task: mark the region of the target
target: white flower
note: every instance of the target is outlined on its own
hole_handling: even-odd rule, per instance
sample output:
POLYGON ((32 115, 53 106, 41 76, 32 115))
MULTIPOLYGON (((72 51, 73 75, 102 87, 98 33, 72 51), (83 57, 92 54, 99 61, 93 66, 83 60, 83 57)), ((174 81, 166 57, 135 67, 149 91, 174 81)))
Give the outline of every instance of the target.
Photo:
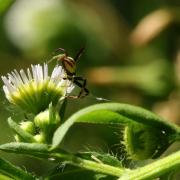
POLYGON ((60 98, 69 94, 73 90, 74 86, 72 82, 67 79, 66 78, 66 74, 63 68, 59 65, 55 66, 50 76, 49 77, 48 70, 48 66, 45 62, 43 66, 39 64, 35 65, 31 65, 31 70, 28 68, 26 73, 22 68, 18 73, 16 69, 10 73, 7 74, 7 76, 3 76, 1 77, 4 83, 3 89, 5 93, 7 99, 12 103, 19 106, 20 107, 24 110, 35 114, 47 108, 51 102, 55 105, 59 100, 60 98))

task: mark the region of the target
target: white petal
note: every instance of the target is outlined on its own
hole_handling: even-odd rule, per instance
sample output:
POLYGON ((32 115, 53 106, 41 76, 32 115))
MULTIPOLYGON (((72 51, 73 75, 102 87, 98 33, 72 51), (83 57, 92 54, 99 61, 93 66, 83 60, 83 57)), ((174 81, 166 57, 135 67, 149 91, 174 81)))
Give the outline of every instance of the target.
POLYGON ((28 83, 29 81, 24 71, 24 70, 21 69, 20 72, 22 79, 24 83, 28 83))
POLYGON ((48 78, 48 67, 46 63, 44 63, 44 80, 47 80, 48 78))
POLYGON ((28 67, 27 72, 29 80, 30 82, 32 80, 32 76, 29 68, 28 67))
POLYGON ((37 83, 38 81, 36 69, 36 65, 31 65, 33 78, 37 83))
POLYGON ((7 85, 6 87, 4 84, 3 89, 6 95, 9 95, 9 91, 7 87, 7 85))
POLYGON ((8 78, 11 83, 12 84, 16 87, 18 87, 19 83, 17 81, 15 77, 14 79, 14 76, 9 73, 8 74, 8 78))
POLYGON ((22 84, 23 84, 23 82, 18 72, 16 71, 18 70, 14 70, 14 72, 12 71, 11 73, 16 80, 16 81, 18 85, 18 86, 22 84))
POLYGON ((3 75, 2 79, 5 85, 10 93, 14 91, 15 89, 11 83, 9 83, 8 79, 4 76, 3 75))

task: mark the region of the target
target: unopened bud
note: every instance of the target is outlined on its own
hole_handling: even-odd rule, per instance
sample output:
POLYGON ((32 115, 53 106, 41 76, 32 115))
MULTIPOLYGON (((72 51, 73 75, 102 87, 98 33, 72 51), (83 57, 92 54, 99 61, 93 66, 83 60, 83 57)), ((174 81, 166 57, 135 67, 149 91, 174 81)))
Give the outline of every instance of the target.
POLYGON ((31 134, 34 134, 35 130, 35 127, 33 122, 31 121, 24 121, 26 122, 21 122, 20 125, 21 128, 25 131, 31 134))
POLYGON ((34 138, 37 143, 45 143, 46 142, 45 137, 46 136, 42 133, 35 135, 34 138))
POLYGON ((51 128, 53 125, 53 127, 57 127, 57 125, 58 125, 60 121, 60 117, 58 113, 57 112, 53 112, 56 114, 53 114, 53 117, 50 113, 49 108, 48 110, 44 110, 46 111, 40 113, 34 118, 34 122, 36 126, 40 128, 41 130, 45 130, 51 128))

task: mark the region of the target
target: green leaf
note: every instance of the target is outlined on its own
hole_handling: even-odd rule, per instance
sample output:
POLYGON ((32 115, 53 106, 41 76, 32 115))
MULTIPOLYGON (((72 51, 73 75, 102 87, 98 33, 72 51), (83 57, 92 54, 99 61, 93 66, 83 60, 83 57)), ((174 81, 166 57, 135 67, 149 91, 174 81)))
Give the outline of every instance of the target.
POLYGON ((35 180, 36 178, 32 175, 31 174, 24 171, 18 167, 17 167, 13 165, 9 162, 1 158, 0 159, 0 173, 1 173, 16 180, 20 180, 24 179, 29 180, 35 180))
POLYGON ((11 117, 9 118, 8 119, 8 123, 11 129, 13 129, 15 132, 16 133, 27 142, 35 142, 35 140, 33 136, 29 133, 24 131, 15 121, 13 121, 11 117))
POLYGON ((109 125, 110 124, 124 124, 128 125, 128 124, 136 122, 141 123, 148 126, 153 127, 165 132, 165 133, 176 134, 174 139, 180 136, 180 128, 177 126, 164 120, 160 117, 153 113, 149 111, 139 107, 131 105, 118 103, 102 103, 85 108, 79 111, 73 115, 58 128, 54 134, 52 144, 52 149, 56 148, 62 141, 64 137, 73 124, 79 122, 84 123, 105 124, 109 125))
POLYGON ((24 143, 12 142, 14 143, 9 143, 0 145, 0 150, 7 152, 15 153, 17 154, 21 154, 32 155, 40 158, 41 157, 43 158, 48 156, 48 147, 49 149, 48 145, 44 144, 32 143, 24 143))

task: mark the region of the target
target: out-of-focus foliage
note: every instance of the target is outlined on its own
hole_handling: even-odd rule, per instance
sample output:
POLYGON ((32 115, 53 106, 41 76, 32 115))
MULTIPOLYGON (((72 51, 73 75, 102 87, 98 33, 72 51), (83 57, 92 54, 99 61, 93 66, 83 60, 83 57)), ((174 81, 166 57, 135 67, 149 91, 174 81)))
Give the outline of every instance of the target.
MULTIPOLYGON (((25 67, 29 67, 31 63, 42 63, 52 57, 52 53, 58 48, 61 47, 67 50, 70 56, 75 57, 76 53, 81 47, 85 47, 85 52, 81 57, 78 63, 77 70, 77 74, 87 78, 88 85, 91 95, 87 98, 76 100, 69 100, 66 115, 67 116, 81 107, 98 102, 94 96, 102 97, 113 101, 126 102, 133 104, 144 106, 177 123, 180 118, 180 111, 179 113, 180 102, 180 4, 178 0, 154 1, 156 0, 126 1, 113 0, 111 1, 103 0, 99 1, 93 0, 37 0, 18 0, 14 1, 8 0, 1 0, 0 3, 0 75, 4 74, 14 69, 19 69, 25 67)), ((92 132, 92 128, 85 126, 82 134, 80 128, 75 126, 69 135, 66 140, 66 148, 71 148, 71 151, 96 144, 97 148, 109 150, 111 145, 103 144, 105 141, 99 134, 107 134, 108 141, 114 143, 114 139, 109 135, 108 131, 118 132, 121 130, 111 126, 109 131, 98 128, 92 132), (72 143, 71 136, 77 137, 77 141, 72 143), (85 141, 83 133, 88 134, 85 141), (87 145, 82 144, 86 141, 87 145)), ((10 136, 8 133, 6 120, 8 116, 8 110, 4 108, 6 103, 3 92, 1 90, 1 103, 0 107, 1 119, 1 129, 0 136, 4 138, 0 142, 6 142, 10 136)), ((35 164, 29 162, 29 168, 33 169, 35 164)))

